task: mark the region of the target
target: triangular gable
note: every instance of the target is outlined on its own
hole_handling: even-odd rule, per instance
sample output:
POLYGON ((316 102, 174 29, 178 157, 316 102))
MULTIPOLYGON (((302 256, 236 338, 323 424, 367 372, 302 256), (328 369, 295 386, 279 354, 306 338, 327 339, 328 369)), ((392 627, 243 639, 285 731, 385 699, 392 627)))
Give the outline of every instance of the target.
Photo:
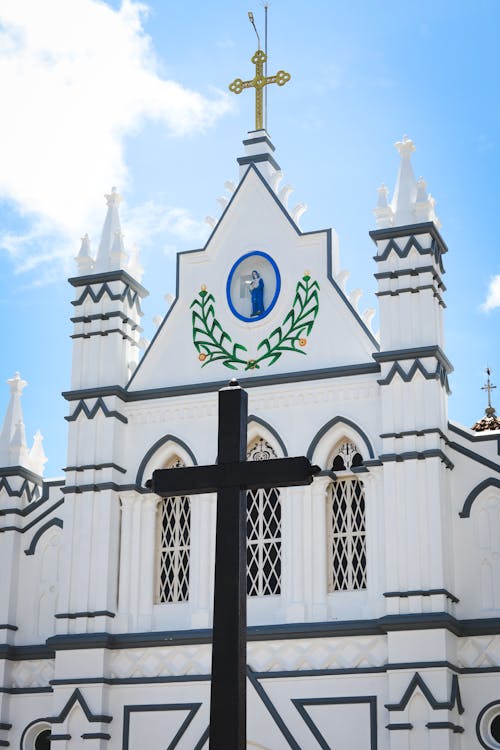
POLYGON ((252 378, 270 374, 301 373, 329 368, 372 363, 372 354, 378 347, 377 342, 334 280, 332 272, 332 239, 330 230, 302 233, 273 191, 254 165, 250 165, 203 249, 179 254, 177 258, 177 288, 176 299, 150 345, 127 388, 134 391, 226 380, 235 373, 252 378), (251 287, 258 284, 261 290, 260 303, 251 287))

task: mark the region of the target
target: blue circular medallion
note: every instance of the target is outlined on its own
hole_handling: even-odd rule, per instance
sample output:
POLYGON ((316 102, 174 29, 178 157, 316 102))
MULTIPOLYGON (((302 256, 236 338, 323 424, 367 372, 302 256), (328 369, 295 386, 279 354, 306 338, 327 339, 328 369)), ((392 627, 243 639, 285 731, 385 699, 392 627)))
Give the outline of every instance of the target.
POLYGON ((253 251, 240 257, 232 267, 227 280, 226 293, 228 304, 233 314, 239 319, 246 322, 251 322, 260 320, 268 315, 275 305, 280 292, 281 282, 279 270, 274 260, 267 254, 261 251, 253 251))

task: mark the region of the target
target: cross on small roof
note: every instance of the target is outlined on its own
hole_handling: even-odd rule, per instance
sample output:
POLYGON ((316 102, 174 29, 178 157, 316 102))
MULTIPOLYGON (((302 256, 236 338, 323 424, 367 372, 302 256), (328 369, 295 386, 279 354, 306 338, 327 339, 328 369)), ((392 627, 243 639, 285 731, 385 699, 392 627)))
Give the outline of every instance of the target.
POLYGON ((487 382, 481 389, 488 392, 488 405, 485 410, 486 416, 493 416, 495 413, 495 409, 491 403, 491 391, 496 389, 496 386, 491 384, 490 375, 491 377, 491 371, 488 366, 485 371, 487 375, 487 382))

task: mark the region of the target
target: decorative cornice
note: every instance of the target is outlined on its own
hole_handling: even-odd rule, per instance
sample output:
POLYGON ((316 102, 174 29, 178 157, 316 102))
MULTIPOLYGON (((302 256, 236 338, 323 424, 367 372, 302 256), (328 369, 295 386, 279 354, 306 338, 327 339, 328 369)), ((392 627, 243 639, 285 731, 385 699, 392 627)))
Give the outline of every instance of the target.
POLYGON ((136 292, 142 299, 150 294, 145 288, 123 269, 119 269, 112 271, 82 276, 72 277, 68 279, 69 283, 74 287, 87 286, 97 284, 107 284, 108 282, 121 281, 136 292))
POLYGON ((382 262, 387 260, 391 252, 395 252, 399 258, 407 258, 412 248, 420 255, 432 255, 441 272, 444 273, 444 269, 442 261, 442 255, 447 252, 447 247, 439 232, 432 221, 425 223, 394 228, 376 230, 369 232, 370 236, 375 243, 382 240, 388 239, 389 241, 382 252, 374 256, 375 262, 382 262), (418 241, 417 236, 423 234, 429 234, 431 238, 431 242, 430 247, 425 247, 418 241), (408 238, 402 247, 398 243, 396 239, 402 237, 408 238))
MULTIPOLYGON (((132 391, 116 385, 62 392, 63 397, 69 401, 109 396, 116 396, 125 402, 134 402, 191 395, 214 393, 227 385, 227 379, 202 383, 194 383, 160 388, 132 391)), ((289 384, 328 379, 360 376, 380 373, 380 366, 374 362, 356 364, 278 374, 257 375, 250 377, 239 376, 238 381, 243 388, 248 389, 266 386, 289 384)))
POLYGON ((84 400, 80 400, 75 410, 70 416, 66 416, 65 419, 69 422, 75 421, 82 412, 89 420, 92 420, 97 415, 100 409, 106 418, 115 418, 126 424, 127 424, 129 419, 117 411, 112 411, 108 409, 102 397, 98 397, 93 407, 90 410, 84 400))
POLYGON ((438 589, 415 590, 403 591, 398 591, 384 592, 383 596, 387 598, 406 598, 418 596, 429 596, 444 595, 454 603, 458 603, 459 599, 444 588, 438 589))
POLYGON ((433 694, 419 673, 416 672, 409 684, 399 703, 387 704, 384 706, 390 711, 403 711, 407 706, 415 690, 419 688, 425 698, 433 710, 453 710, 456 706, 459 714, 464 714, 464 708, 461 699, 457 675, 452 675, 452 683, 450 701, 438 701, 433 694))
POLYGON ((378 362, 385 362, 401 360, 420 359, 431 357, 435 357, 443 366, 447 372, 453 372, 454 369, 452 364, 444 352, 439 345, 429 345, 431 346, 416 347, 404 349, 390 350, 373 353, 373 358, 378 362))
POLYGON ((393 364, 385 378, 378 379, 378 384, 384 386, 390 384, 396 375, 399 375, 404 382, 410 383, 418 370, 426 380, 439 380, 441 384, 449 395, 450 392, 446 368, 439 361, 434 372, 429 372, 418 358, 406 373, 398 361, 393 364))
POLYGON ((400 462, 410 460, 424 460, 430 458, 439 458, 444 464, 446 468, 453 469, 454 465, 444 452, 439 449, 431 449, 420 452, 416 451, 408 451, 400 453, 383 454, 379 456, 380 460, 384 463, 393 462, 400 462))
POLYGON ((278 171, 281 169, 279 165, 272 155, 267 153, 265 154, 250 155, 243 157, 237 158, 237 163, 241 166, 252 164, 267 162, 269 163, 278 171))

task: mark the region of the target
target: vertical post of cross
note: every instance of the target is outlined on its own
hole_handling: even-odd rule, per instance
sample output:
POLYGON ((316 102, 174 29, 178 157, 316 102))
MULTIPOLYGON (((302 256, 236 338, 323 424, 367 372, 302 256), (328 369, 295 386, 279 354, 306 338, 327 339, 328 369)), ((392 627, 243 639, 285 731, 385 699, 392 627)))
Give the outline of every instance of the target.
MULTIPOLYGON (((244 750, 246 746, 246 491, 233 487, 228 487, 218 491, 216 531, 216 561, 224 561, 223 565, 216 565, 214 600, 223 606, 214 607, 213 633, 210 743, 210 750, 244 750)), ((248 396, 235 380, 230 385, 219 392, 218 464, 238 463, 246 459, 248 396)))

